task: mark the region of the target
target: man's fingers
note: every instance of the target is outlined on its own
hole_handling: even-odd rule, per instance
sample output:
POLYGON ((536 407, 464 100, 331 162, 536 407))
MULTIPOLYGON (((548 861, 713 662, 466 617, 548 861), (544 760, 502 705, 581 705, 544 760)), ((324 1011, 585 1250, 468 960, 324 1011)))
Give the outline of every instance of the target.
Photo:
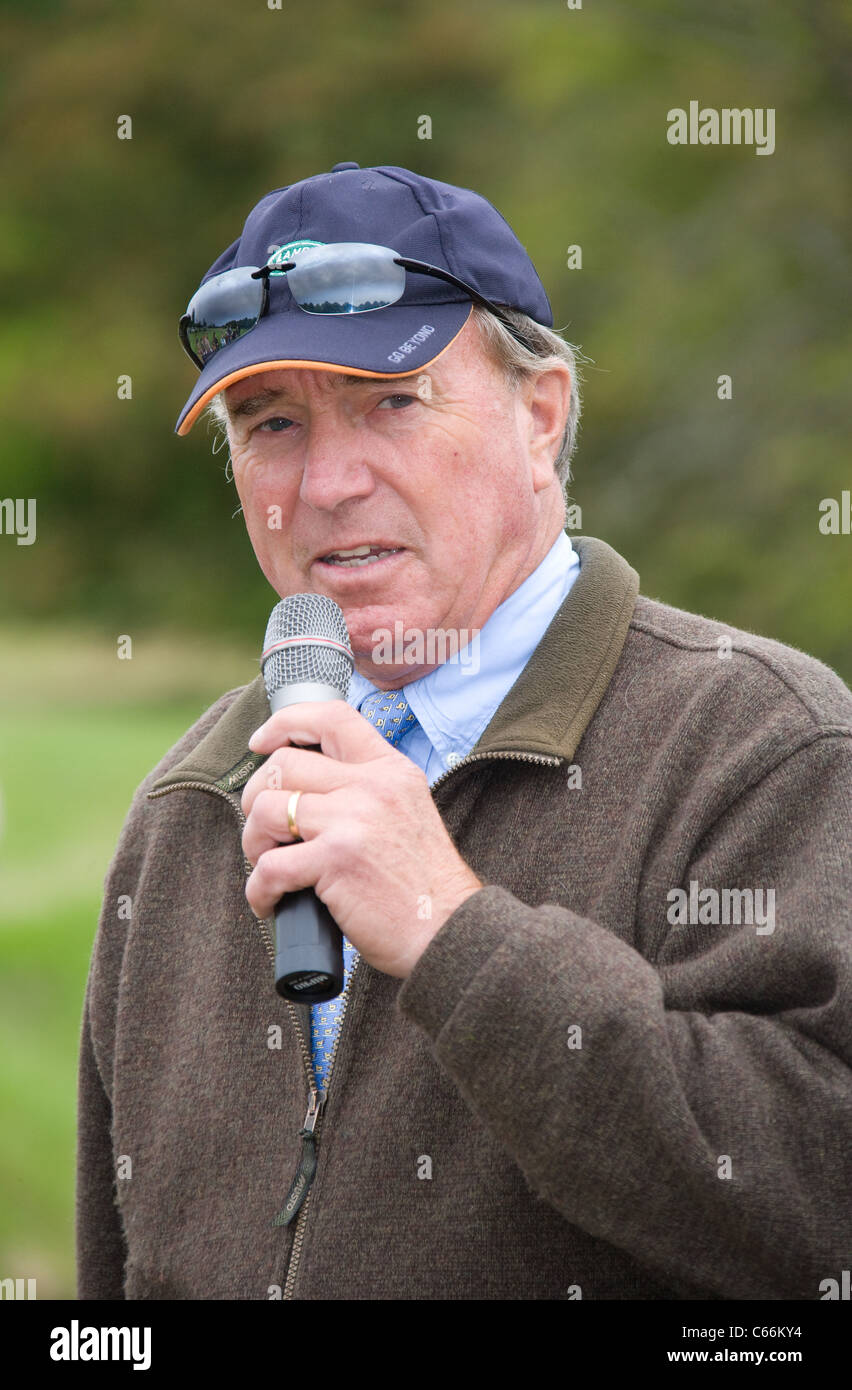
MULTIPOLYGON (((285 788, 279 791, 262 789, 255 798, 251 814, 243 830, 242 841, 243 850, 249 862, 255 865, 266 851, 282 844, 286 846, 298 842, 290 830, 288 812, 295 789, 285 788)), ((320 832, 316 818, 319 812, 319 798, 317 793, 302 793, 296 801, 295 818, 299 840, 311 839, 320 832)))
POLYGON ((395 753, 370 722, 343 700, 333 700, 325 702, 303 702, 275 712, 249 739, 249 747, 256 753, 270 752, 286 744, 317 744, 326 756, 345 762, 365 762, 382 755, 395 753))
POLYGON ((279 790, 287 786, 292 788, 317 792, 329 792, 347 784, 352 778, 344 763, 327 758, 321 753, 291 746, 276 747, 264 764, 250 777, 243 790, 241 800, 243 813, 248 816, 257 797, 264 790, 279 790))
POLYGON ((271 849, 263 853, 246 883, 245 893, 250 906, 260 920, 271 916, 278 902, 285 894, 315 885, 320 875, 322 866, 322 852, 318 849, 316 841, 306 841, 271 849))

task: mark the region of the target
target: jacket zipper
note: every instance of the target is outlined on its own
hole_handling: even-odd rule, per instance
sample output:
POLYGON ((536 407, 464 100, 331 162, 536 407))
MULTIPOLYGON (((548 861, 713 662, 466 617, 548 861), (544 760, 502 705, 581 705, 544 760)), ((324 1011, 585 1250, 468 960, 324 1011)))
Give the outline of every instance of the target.
POLYGON ((534 754, 510 751, 473 753, 465 756, 457 763, 439 776, 431 786, 432 792, 458 770, 475 762, 492 759, 515 760, 558 767, 565 759, 555 755, 534 754))
MULTIPOLYGON (((308 1110, 300 1136, 303 1140, 303 1158, 281 1216, 283 1217, 294 1195, 297 1203, 287 1221, 298 1211, 298 1216, 282 1293, 282 1301, 291 1299, 300 1260, 307 1218, 313 1193, 312 1185, 316 1167, 315 1145, 319 1140, 328 1090, 318 1090, 312 1061, 298 1017, 293 1014, 309 1078, 310 1094, 308 1110), (299 1187, 299 1178, 304 1174, 306 1181, 299 1187), (309 1154, 312 1147, 315 1154, 309 1154)), ((341 996, 342 1010, 340 1023, 329 1063, 328 1078, 330 1084, 333 1074, 334 1062, 340 1041, 351 989, 361 958, 359 953, 354 962, 345 990, 341 996)))

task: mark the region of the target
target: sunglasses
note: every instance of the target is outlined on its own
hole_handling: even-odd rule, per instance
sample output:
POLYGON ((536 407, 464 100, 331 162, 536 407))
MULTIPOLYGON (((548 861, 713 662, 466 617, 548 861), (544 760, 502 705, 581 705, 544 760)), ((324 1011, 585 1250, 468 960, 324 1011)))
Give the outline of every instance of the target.
POLYGON ((402 257, 390 248, 366 243, 333 243, 301 251, 297 259, 259 268, 251 266, 232 269, 209 279, 194 295, 180 321, 180 339, 186 353, 201 370, 218 351, 252 331, 269 309, 269 276, 284 274, 294 300, 307 314, 338 315, 361 313, 389 307, 403 296, 408 271, 426 275, 448 282, 495 316, 521 345, 532 351, 531 345, 490 300, 447 271, 423 262, 402 257))

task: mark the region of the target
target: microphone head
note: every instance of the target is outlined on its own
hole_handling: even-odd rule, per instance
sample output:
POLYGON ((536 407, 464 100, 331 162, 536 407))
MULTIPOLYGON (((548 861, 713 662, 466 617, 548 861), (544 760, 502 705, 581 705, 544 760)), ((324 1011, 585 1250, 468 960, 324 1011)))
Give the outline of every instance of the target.
POLYGON ((289 686, 327 686, 341 698, 346 698, 354 662, 349 636, 342 610, 331 598, 314 593, 299 593, 281 600, 272 611, 267 627, 261 661, 265 686, 270 703, 277 691, 289 686))

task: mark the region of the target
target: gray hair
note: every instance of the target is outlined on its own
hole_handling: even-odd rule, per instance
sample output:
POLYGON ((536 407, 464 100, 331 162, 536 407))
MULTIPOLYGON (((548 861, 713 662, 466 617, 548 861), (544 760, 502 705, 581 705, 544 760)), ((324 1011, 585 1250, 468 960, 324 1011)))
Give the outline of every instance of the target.
POLYGON ((514 388, 560 364, 568 365, 571 375, 571 386, 569 410, 560 446, 554 461, 555 470, 564 490, 571 478, 570 464, 576 446, 581 408, 580 382, 578 360, 583 356, 578 347, 569 343, 558 333, 538 323, 520 311, 500 305, 501 313, 523 336, 530 345, 531 351, 521 345, 491 312, 474 303, 473 317, 477 324, 483 346, 504 374, 509 385, 514 388))
MULTIPOLYGON (((554 469, 564 490, 571 479, 570 464, 576 446, 581 407, 579 359, 586 360, 578 347, 567 342, 559 333, 536 322, 522 312, 500 305, 501 313, 524 337, 532 350, 522 346, 492 313, 475 303, 472 307, 472 317, 478 328, 483 348, 503 373, 508 385, 513 389, 559 364, 567 365, 571 374, 570 405, 560 447, 554 460, 554 469)), ((204 413, 227 438, 229 417, 223 391, 219 391, 209 402, 204 413)))

